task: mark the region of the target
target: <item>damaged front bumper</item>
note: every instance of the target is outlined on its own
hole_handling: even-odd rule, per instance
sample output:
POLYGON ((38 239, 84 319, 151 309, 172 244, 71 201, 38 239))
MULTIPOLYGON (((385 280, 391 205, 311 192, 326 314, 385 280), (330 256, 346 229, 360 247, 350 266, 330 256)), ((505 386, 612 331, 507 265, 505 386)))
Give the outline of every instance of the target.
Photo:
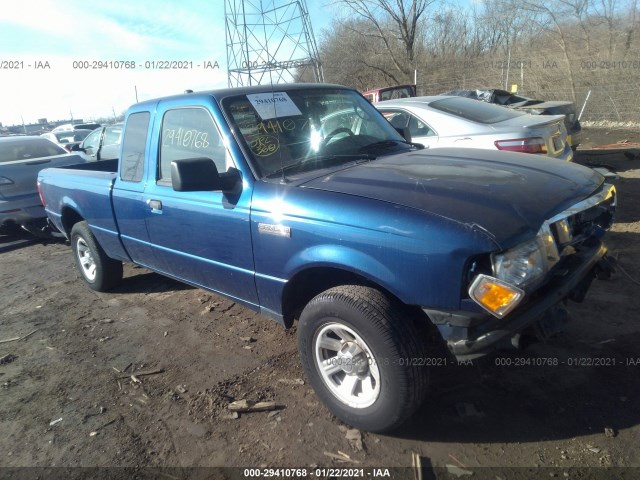
MULTIPOLYGON (((583 248, 573 256, 571 263, 555 274, 546 285, 532 295, 528 300, 502 319, 490 315, 483 311, 463 311, 447 312, 424 309, 431 320, 437 327, 451 353, 459 360, 469 360, 483 356, 494 350, 509 346, 518 346, 519 338, 524 331, 533 329, 538 336, 546 337, 559 330, 568 319, 568 313, 560 303, 567 299, 582 302, 594 277, 604 278, 609 275, 612 269, 612 264, 606 256, 607 250, 605 245, 598 241, 595 245, 583 248)), ((473 310, 473 304, 468 305, 473 310)))

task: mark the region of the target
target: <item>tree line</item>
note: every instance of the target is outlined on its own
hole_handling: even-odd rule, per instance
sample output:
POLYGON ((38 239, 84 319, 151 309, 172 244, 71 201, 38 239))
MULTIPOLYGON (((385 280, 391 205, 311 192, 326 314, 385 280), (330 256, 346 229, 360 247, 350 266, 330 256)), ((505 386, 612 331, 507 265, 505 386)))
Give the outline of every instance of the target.
POLYGON ((632 117, 639 118, 640 60, 640 12, 637 0, 479 0, 458 4, 436 0, 334 0, 333 4, 341 14, 329 29, 323 31, 319 41, 319 49, 325 80, 364 90, 390 85, 417 82, 418 94, 436 94, 456 88, 488 88, 517 89, 519 93, 538 98, 568 100, 581 104, 591 89, 590 110, 592 115, 622 120, 632 117))

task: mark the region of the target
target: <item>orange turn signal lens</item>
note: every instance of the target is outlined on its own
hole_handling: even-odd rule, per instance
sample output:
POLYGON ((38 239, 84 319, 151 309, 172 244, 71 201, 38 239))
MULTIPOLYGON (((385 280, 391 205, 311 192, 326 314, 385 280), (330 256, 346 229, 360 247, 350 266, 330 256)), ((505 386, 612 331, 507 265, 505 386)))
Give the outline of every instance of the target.
POLYGON ((480 273, 473 281, 469 289, 469 296, 483 308, 496 317, 501 318, 514 309, 524 297, 524 291, 519 288, 497 279, 480 273))

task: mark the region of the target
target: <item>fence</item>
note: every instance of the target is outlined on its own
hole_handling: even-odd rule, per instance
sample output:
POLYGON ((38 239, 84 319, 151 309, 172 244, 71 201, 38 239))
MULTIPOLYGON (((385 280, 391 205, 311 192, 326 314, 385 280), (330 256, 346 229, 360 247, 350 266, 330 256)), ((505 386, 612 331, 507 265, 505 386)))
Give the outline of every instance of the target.
POLYGON ((574 100, 578 114, 583 108, 581 122, 597 124, 612 124, 640 129, 640 66, 622 61, 614 62, 603 62, 599 60, 577 59, 573 61, 573 85, 567 68, 563 68, 563 62, 546 58, 533 59, 509 61, 503 60, 466 60, 451 62, 447 61, 431 62, 418 69, 417 75, 418 93, 422 95, 434 95, 454 89, 475 89, 498 88, 510 91, 512 85, 517 85, 518 94, 528 97, 546 100, 574 100), (619 68, 605 68, 613 66, 619 68))

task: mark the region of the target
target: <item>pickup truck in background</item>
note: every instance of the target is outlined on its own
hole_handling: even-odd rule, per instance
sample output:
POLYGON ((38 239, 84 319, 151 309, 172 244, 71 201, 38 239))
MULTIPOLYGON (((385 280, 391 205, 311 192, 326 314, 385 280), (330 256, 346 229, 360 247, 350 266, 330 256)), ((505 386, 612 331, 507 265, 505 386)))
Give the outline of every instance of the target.
POLYGON ((398 85, 374 89, 363 92, 362 94, 369 102, 374 103, 381 101, 392 100, 404 98, 416 97, 416 84, 408 84, 406 85, 398 85))
POLYGON ((127 111, 119 160, 89 163, 78 167, 46 169, 39 174, 39 188, 50 220, 69 239, 76 265, 88 287, 102 292, 116 287, 123 278, 122 262, 129 262, 228 297, 289 327, 297 320, 298 349, 309 382, 330 410, 344 422, 368 431, 386 431, 400 426, 421 404, 427 392, 428 365, 438 365, 427 338, 439 338, 458 361, 476 358, 502 348, 515 346, 526 336, 546 337, 561 327, 568 317, 563 300, 582 301, 593 279, 611 273, 601 238, 611 224, 616 204, 616 189, 590 168, 554 160, 533 164, 527 154, 450 148, 429 151, 407 141, 367 100, 354 90, 336 85, 292 85, 249 87, 179 95, 136 104, 127 111))

